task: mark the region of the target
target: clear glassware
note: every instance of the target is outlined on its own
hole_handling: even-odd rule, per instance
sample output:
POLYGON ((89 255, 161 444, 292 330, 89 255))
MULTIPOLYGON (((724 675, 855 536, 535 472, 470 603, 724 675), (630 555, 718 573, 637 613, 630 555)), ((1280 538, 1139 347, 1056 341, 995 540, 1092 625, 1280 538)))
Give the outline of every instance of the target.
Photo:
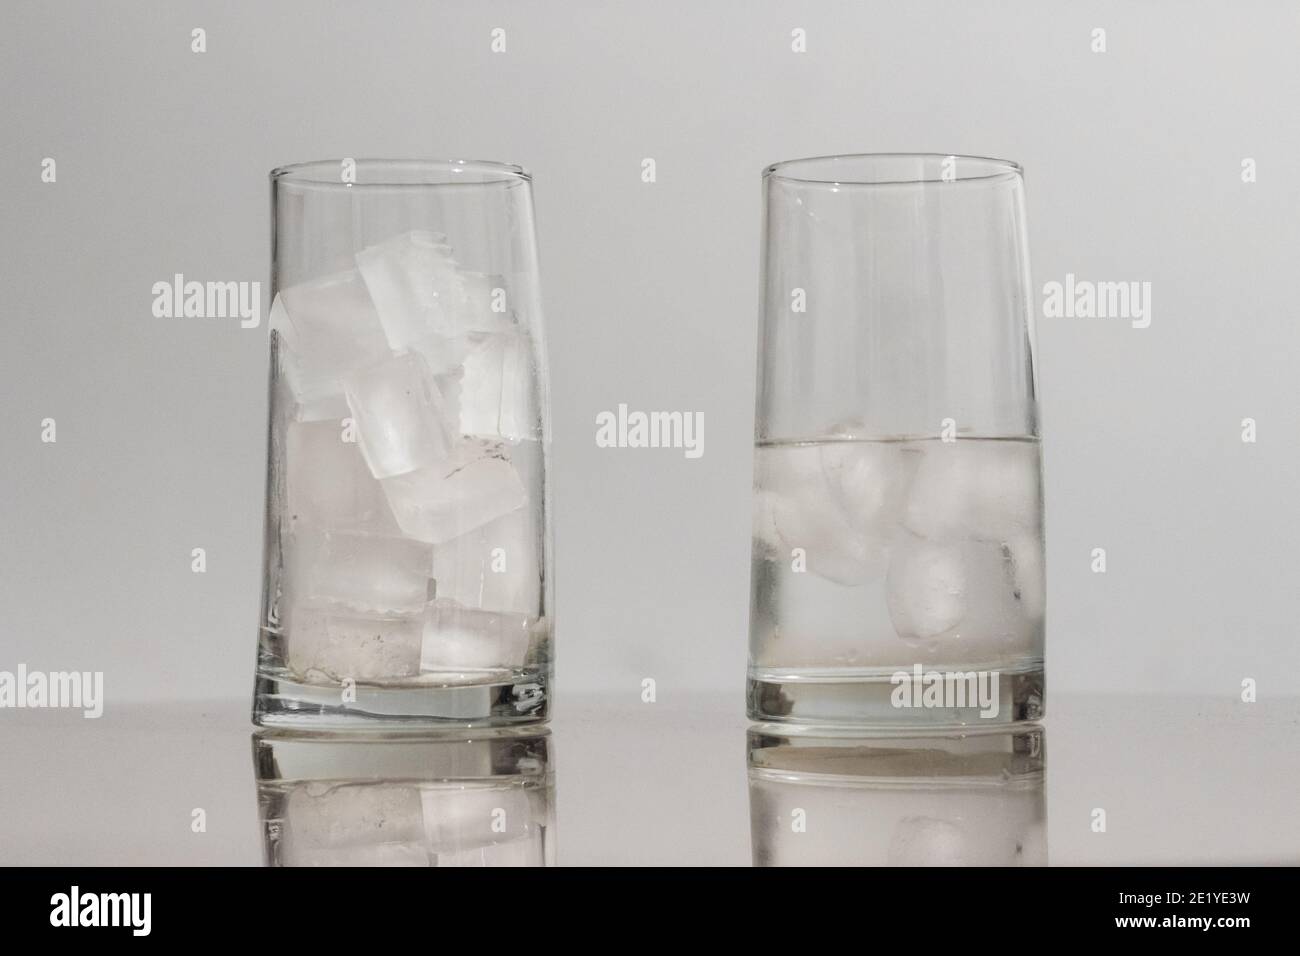
POLYGON ((253 745, 264 863, 273 867, 338 866, 542 867, 555 864, 554 783, 549 732, 530 728, 500 728, 460 735, 417 736, 386 734, 300 734, 268 729, 254 734, 253 745))
POLYGON ((345 160, 290 165, 271 172, 273 219, 270 404, 263 599, 253 720, 263 725, 352 726, 384 721, 414 724, 494 725, 543 721, 548 715, 551 680, 552 595, 549 515, 547 370, 530 178, 520 167, 488 162, 345 160))
POLYGON ((802 159, 777 164, 764 171, 764 225, 756 423, 752 589, 748 706, 753 719, 855 725, 965 725, 1038 719, 1043 713, 1044 573, 1039 422, 1022 173, 1015 163, 974 157, 931 155, 863 155, 802 159))
POLYGON ((751 728, 748 737, 748 772, 753 862, 755 866, 1045 866, 1048 862, 1045 786, 1045 733, 1039 725, 1028 725, 864 738, 847 735, 820 736, 814 731, 785 734, 779 725, 751 728))

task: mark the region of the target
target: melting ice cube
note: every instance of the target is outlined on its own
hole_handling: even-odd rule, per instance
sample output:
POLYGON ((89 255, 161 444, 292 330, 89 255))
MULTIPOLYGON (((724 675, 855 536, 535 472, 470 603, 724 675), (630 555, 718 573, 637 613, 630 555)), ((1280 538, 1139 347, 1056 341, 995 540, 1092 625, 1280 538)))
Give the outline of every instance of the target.
POLYGON ((443 401, 425 360, 416 352, 406 352, 348 376, 345 380, 346 397, 357 427, 362 452, 372 473, 379 478, 405 474, 446 459, 450 446, 443 401))
POLYGON ((457 672, 516 668, 523 665, 529 648, 532 619, 522 614, 496 612, 460 607, 453 602, 439 599, 431 603, 425 611, 421 668, 424 673, 457 672))
POLYGON ((958 625, 966 612, 967 598, 967 572, 961 548, 956 545, 935 543, 910 535, 895 546, 886 579, 886 600, 895 629, 899 636, 911 639, 935 637, 958 625))
POLYGON ((1039 449, 1037 443, 1014 441, 982 441, 966 439, 948 443, 926 441, 904 513, 904 524, 915 533, 931 539, 968 536, 1000 542, 1017 533, 1032 532, 1039 527, 1041 518, 1039 464, 1039 449))
POLYGON ((837 442, 829 444, 759 446, 756 450, 754 534, 761 552, 788 562, 795 548, 804 552, 808 571, 841 584, 858 585, 882 573, 895 529, 892 518, 902 499, 913 465, 912 456, 892 442, 837 442))
POLYGON ((907 639, 928 639, 944 635, 948 655, 960 654, 963 661, 995 661, 1031 651, 1041 617, 1041 580, 1034 584, 1028 564, 1019 572, 1026 577, 1018 598, 1016 559, 1009 544, 976 539, 934 542, 908 534, 898 544, 887 578, 887 606, 897 634, 907 639))
POLYGON ((883 547, 892 533, 907 490, 917 465, 916 453, 896 442, 846 441, 827 442, 820 446, 821 470, 832 498, 842 508, 852 530, 883 547))
POLYGON ((385 479, 382 483, 392 511, 403 533, 418 540, 439 544, 467 533, 523 506, 528 498, 524 486, 500 443, 465 440, 456 446, 447 460, 407 473, 385 479))

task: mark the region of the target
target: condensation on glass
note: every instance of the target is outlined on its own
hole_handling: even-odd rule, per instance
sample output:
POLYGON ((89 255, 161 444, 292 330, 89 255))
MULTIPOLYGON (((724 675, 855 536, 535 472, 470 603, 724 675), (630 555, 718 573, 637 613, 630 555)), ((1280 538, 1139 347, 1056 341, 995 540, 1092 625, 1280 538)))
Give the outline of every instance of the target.
POLYGON ((1022 173, 1015 163, 963 156, 867 155, 794 160, 764 171, 764 221, 755 454, 749 712, 757 720, 870 724, 981 724, 1035 719, 1042 715, 1045 593, 1039 427, 1022 173))
POLYGON ((328 726, 389 722, 476 725, 544 721, 549 707, 553 623, 547 469, 547 368, 529 175, 518 167, 486 162, 343 160, 284 167, 271 172, 273 220, 270 401, 263 596, 254 714, 258 723, 328 726))

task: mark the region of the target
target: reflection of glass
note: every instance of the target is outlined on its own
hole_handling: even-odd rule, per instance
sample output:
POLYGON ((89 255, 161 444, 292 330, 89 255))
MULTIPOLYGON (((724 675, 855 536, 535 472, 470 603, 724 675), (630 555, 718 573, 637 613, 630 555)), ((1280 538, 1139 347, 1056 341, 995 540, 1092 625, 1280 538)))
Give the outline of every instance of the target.
POLYGON ((765 221, 756 415, 749 714, 754 720, 930 726, 1035 720, 1042 716, 1045 596, 1039 437, 1022 176, 1015 163, 970 157, 911 155, 861 155, 797 160, 774 165, 764 173, 765 221), (898 676, 911 679, 915 667, 938 674, 968 675, 982 685, 978 708, 965 696, 895 695, 898 676))
POLYGON ((550 765, 550 738, 547 732, 500 731, 476 738, 357 737, 319 734, 308 736, 264 731, 253 735, 254 755, 265 862, 269 866, 542 866, 554 864, 554 780, 550 765))
POLYGON ((1047 864, 1044 731, 1031 725, 1022 729, 870 738, 839 736, 786 735, 769 727, 752 727, 747 741, 753 863, 757 866, 842 865, 924 866, 1030 866, 1047 864))

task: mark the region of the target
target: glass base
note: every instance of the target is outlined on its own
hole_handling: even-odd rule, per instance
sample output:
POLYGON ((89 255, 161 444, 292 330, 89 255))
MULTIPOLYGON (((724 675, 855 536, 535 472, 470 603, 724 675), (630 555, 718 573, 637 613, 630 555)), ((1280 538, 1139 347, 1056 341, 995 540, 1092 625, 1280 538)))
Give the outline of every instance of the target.
POLYGON ((1045 677, 1040 661, 1028 667, 1021 665, 1016 669, 971 669, 955 666, 928 666, 922 671, 849 671, 834 669, 788 671, 771 668, 751 668, 747 688, 747 713, 750 720, 776 723, 870 728, 995 726, 1043 719, 1045 712, 1045 677))
POLYGON ((351 729, 412 731, 539 724, 550 719, 550 673, 535 671, 475 684, 392 687, 358 684, 344 701, 343 687, 302 683, 291 678, 264 673, 257 675, 252 720, 259 726, 311 730, 347 730, 351 729))

